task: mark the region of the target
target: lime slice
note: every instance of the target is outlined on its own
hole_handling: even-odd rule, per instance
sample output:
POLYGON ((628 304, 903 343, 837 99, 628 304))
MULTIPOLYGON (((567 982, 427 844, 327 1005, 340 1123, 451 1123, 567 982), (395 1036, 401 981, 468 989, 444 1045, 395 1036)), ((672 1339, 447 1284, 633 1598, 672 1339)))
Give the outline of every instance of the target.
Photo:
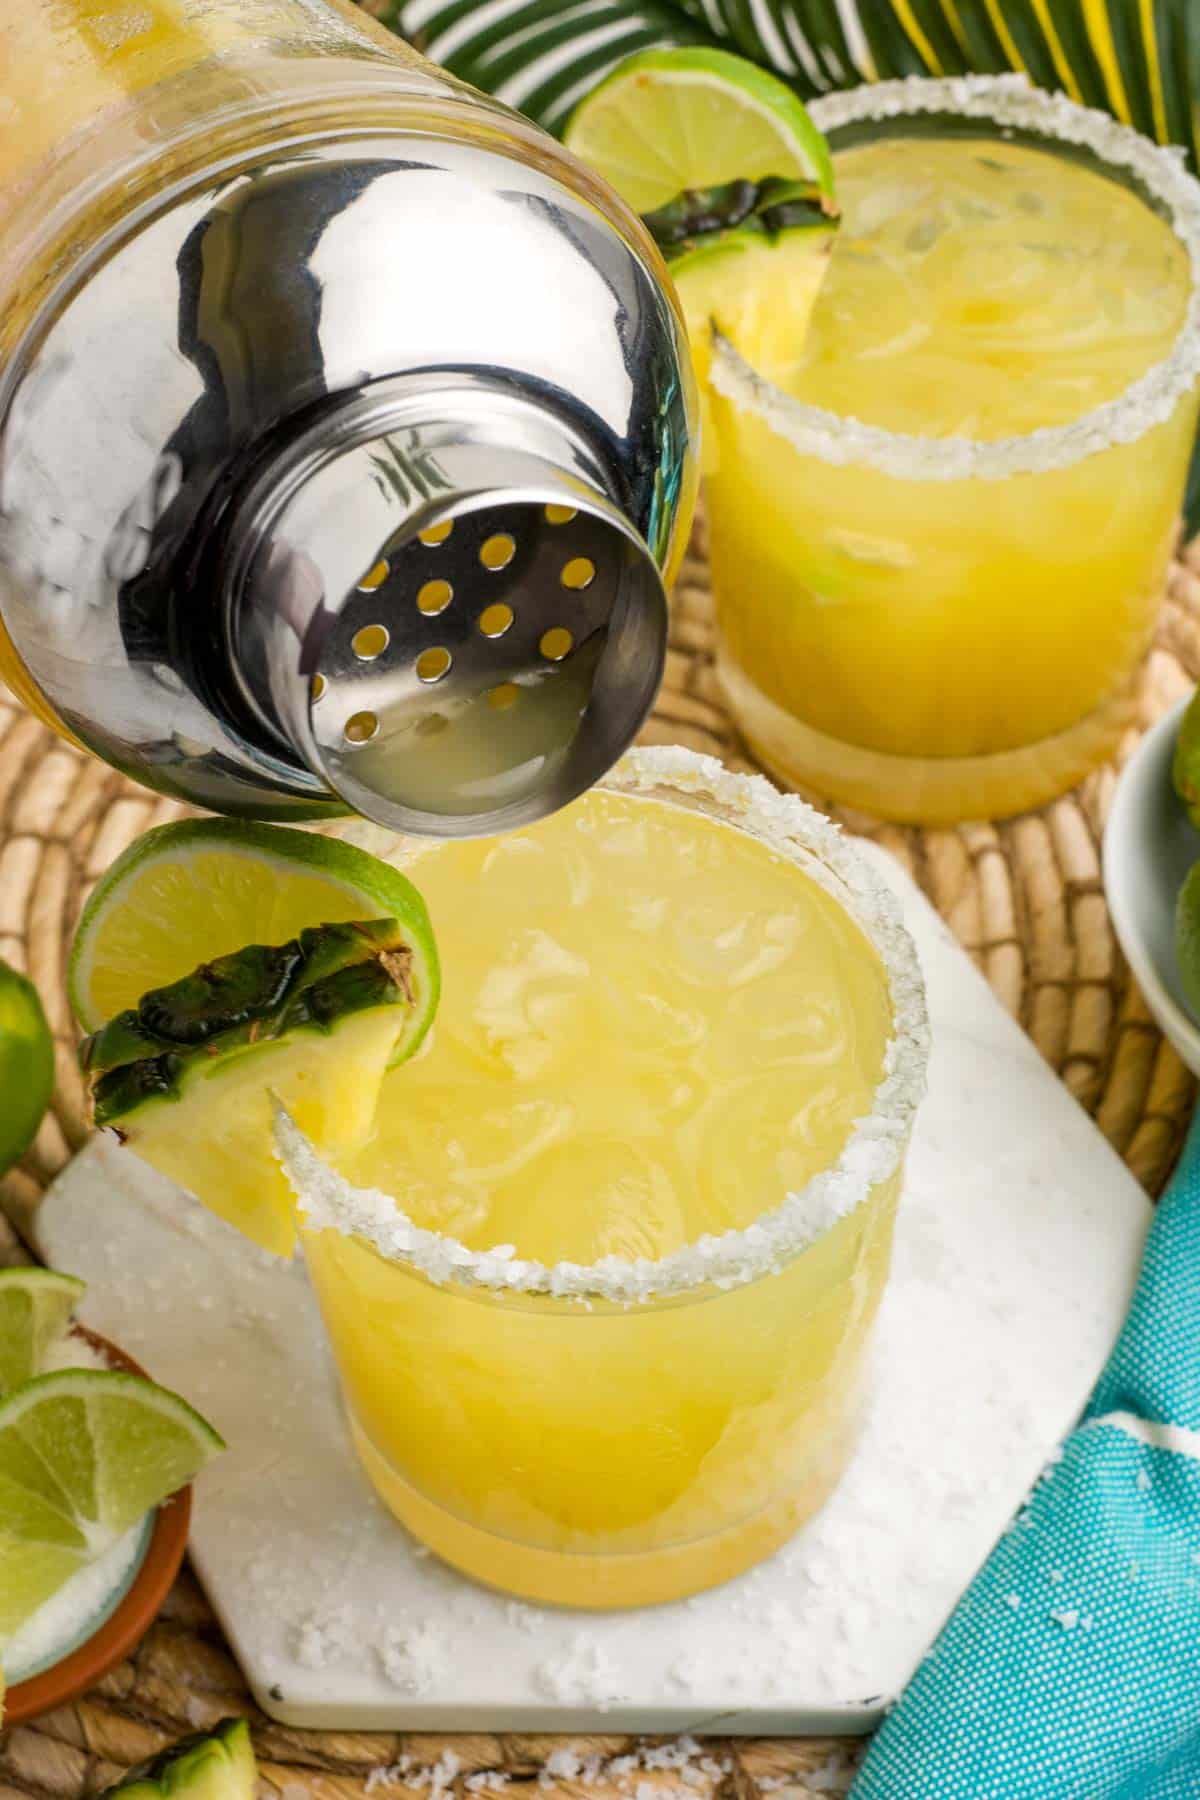
POLYGON ((43 1268, 0 1268, 0 1398, 42 1370, 47 1352, 64 1334, 86 1283, 73 1277, 43 1268))
POLYGON ((0 1645, 73 1574, 102 1554, 150 1509, 186 1484, 224 1444, 216 1432, 180 1397, 140 1377, 117 1372, 70 1370, 29 1380, 0 1406, 0 1645))
POLYGON ((622 64, 575 110, 565 135, 568 146, 606 178, 642 217, 664 253, 679 293, 696 370, 706 397, 714 327, 763 375, 774 380, 798 360, 836 232, 833 168, 827 144, 795 93, 775 76, 732 54, 694 47, 639 53, 622 64))
POLYGON ((33 1139, 50 1102, 54 1081, 54 1052, 51 1034, 37 992, 29 981, 0 960, 0 1175, 21 1157, 33 1139))
POLYGON ((350 844, 298 829, 230 820, 197 820, 161 827, 142 836, 113 864, 91 895, 80 920, 70 958, 67 992, 82 1029, 93 1032, 150 990, 175 982, 205 963, 253 944, 279 945, 309 926, 393 916, 404 927, 415 954, 436 969, 427 914, 416 888, 389 865, 350 844))
POLYGON ((827 195, 833 194, 832 164, 827 144, 796 95, 785 83, 742 58, 726 52, 692 47, 641 52, 627 59, 576 108, 564 136, 568 147, 612 184, 633 209, 643 214, 659 209, 686 190, 713 188, 738 178, 755 181, 774 176, 808 179, 827 195))

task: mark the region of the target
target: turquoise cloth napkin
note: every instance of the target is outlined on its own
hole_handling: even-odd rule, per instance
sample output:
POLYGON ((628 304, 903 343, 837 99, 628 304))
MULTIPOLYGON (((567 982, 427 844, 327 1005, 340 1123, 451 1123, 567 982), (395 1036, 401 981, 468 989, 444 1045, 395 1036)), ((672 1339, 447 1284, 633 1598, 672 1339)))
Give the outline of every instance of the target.
POLYGON ((851 1792, 852 1800, 1200 1800, 1200 1112, 1196 1113, 1181 1162, 1152 1222, 1131 1314, 1082 1419, 972 1584, 871 1747, 851 1792))

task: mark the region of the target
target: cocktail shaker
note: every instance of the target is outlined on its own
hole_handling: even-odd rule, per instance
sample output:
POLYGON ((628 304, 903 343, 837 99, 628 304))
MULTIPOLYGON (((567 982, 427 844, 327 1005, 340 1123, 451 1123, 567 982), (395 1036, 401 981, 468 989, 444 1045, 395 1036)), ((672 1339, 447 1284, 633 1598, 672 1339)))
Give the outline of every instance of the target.
POLYGON ((616 761, 651 706, 666 648, 665 580, 682 548, 694 493, 695 402, 680 320, 655 248, 625 206, 546 135, 428 65, 348 4, 318 0, 56 0, 52 6, 9 6, 0 20, 0 672, 41 713, 87 748, 147 785, 218 812, 297 819, 352 809, 396 829, 459 836, 523 823, 572 798, 616 761))

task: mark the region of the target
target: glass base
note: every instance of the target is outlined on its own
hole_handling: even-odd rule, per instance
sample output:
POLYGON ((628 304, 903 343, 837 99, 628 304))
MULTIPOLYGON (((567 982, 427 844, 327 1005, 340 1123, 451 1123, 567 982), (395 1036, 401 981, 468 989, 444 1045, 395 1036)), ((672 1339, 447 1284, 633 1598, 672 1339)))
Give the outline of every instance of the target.
POLYGON ((724 653, 718 655, 718 674, 741 732, 764 767, 784 785, 889 821, 920 825, 948 825, 967 820, 991 820, 1029 811, 1065 792, 1112 755, 1122 733, 1135 722, 1138 672, 1116 696, 1062 733, 1029 746, 993 754, 959 758, 904 757, 866 749, 821 733, 778 706, 724 653))
POLYGON ((821 1453, 809 1465, 803 1482, 752 1516, 696 1542, 640 1552, 598 1553, 562 1552, 521 1543, 470 1524, 425 1497, 380 1454, 351 1413, 348 1418, 353 1443, 370 1481, 393 1514, 442 1560, 486 1586, 537 1603, 598 1610, 627 1608, 675 1601, 727 1582, 773 1554, 820 1510, 838 1483, 857 1439, 862 1407, 853 1404, 845 1408, 836 1431, 825 1435, 821 1453))

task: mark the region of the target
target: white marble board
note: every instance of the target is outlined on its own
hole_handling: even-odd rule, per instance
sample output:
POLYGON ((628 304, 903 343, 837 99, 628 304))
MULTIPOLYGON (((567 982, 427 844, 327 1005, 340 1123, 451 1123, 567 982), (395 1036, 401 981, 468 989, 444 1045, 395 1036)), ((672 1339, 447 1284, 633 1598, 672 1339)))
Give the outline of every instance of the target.
POLYGON ((911 882, 880 854, 880 864, 900 893, 926 969, 934 1034, 931 1086, 912 1145, 893 1276, 878 1324, 874 1408, 856 1460, 824 1514, 760 1571, 688 1603, 604 1616, 516 1606, 469 1583, 421 1552, 374 1499, 344 1437, 334 1377, 303 1272, 255 1251, 129 1155, 95 1142, 61 1176, 39 1212, 40 1247, 50 1262, 90 1280, 83 1317, 204 1410, 230 1447, 199 1481, 192 1544, 196 1566, 263 1708, 290 1725, 359 1729, 795 1733, 868 1730, 927 1649, 956 1599, 1079 1410, 1116 1334, 1130 1293, 1150 1210, 1141 1189, 1009 1017, 911 882))

